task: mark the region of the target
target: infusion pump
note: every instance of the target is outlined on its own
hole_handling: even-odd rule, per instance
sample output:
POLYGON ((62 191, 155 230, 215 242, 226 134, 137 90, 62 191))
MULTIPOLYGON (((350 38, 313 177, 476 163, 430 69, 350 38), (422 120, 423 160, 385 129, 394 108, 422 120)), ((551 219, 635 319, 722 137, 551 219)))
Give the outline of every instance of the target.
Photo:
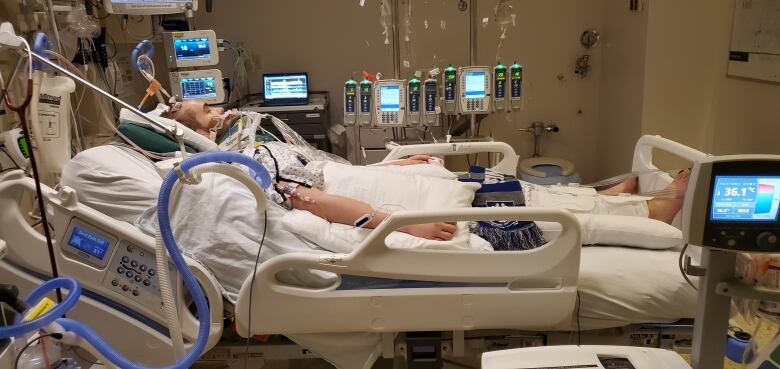
POLYGON ((402 80, 380 80, 375 82, 373 87, 374 103, 374 125, 377 127, 404 127, 406 120, 406 81, 402 80))
POLYGON ((458 73, 459 77, 458 84, 458 92, 459 112, 462 114, 486 114, 490 112, 491 88, 490 84, 491 78, 490 67, 470 66, 468 67, 462 67, 458 68, 458 73))

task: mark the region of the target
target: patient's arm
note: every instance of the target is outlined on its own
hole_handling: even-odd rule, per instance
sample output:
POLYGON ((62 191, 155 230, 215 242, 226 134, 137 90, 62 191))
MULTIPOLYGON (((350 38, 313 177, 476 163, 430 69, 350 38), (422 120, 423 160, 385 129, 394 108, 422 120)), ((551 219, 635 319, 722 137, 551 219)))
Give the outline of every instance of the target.
POLYGON ((391 165, 402 166, 422 164, 428 164, 432 156, 426 155, 414 155, 410 157, 405 159, 391 161, 386 163, 381 163, 377 165, 381 166, 387 166, 391 165))
MULTIPOLYGON (((297 196, 291 198, 292 208, 308 211, 322 218, 334 223, 353 225, 355 221, 366 214, 373 214, 373 217, 363 228, 375 228, 389 215, 381 212, 374 212, 370 205, 354 199, 336 195, 328 194, 317 189, 299 186, 296 192, 297 196), (305 198, 312 200, 310 201, 302 200, 305 198)), ((450 240, 456 229, 455 224, 439 222, 437 223, 418 224, 398 228, 399 231, 423 238, 435 240, 450 240)))

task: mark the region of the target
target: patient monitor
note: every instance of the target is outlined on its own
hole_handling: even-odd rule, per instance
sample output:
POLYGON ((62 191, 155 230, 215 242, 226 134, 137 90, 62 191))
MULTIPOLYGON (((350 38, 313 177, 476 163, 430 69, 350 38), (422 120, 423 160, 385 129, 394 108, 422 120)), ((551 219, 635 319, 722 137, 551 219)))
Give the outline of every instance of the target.
POLYGON ((164 14, 183 13, 189 10, 197 11, 198 7, 198 0, 102 0, 106 10, 109 14, 155 15, 164 14))
POLYGON ((405 125, 406 111, 406 91, 405 81, 401 80, 379 80, 374 83, 373 92, 375 97, 374 110, 374 125, 378 127, 401 127, 405 125))
POLYGON ((219 56, 216 35, 213 30, 197 30, 195 31, 173 32, 167 32, 163 33, 163 43, 165 48, 167 65, 170 69, 216 65, 219 63, 219 56))
POLYGON ((468 66, 470 67, 459 67, 458 72, 459 78, 458 82, 459 112, 462 114, 485 114, 489 112, 490 108, 491 93, 490 78, 490 67, 468 66))
POLYGON ((210 104, 216 104, 221 103, 225 100, 225 95, 222 78, 222 72, 218 69, 181 71, 170 73, 170 81, 172 93, 184 100, 190 100, 195 99, 203 101, 210 104))
POLYGON ((510 101, 512 110, 519 110, 521 107, 522 85, 523 75, 523 68, 519 63, 514 63, 510 68, 510 101))

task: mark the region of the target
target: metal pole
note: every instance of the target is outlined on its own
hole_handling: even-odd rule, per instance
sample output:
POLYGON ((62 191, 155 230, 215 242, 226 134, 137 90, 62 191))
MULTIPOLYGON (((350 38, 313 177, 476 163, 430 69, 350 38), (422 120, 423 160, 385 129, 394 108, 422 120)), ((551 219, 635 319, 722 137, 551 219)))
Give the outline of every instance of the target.
POLYGON ((64 68, 49 60, 48 58, 31 51, 31 55, 53 68, 65 74, 75 80, 108 98, 123 107, 129 110, 139 116, 146 121, 164 130, 164 131, 172 133, 170 127, 167 127, 147 115, 136 108, 128 104, 109 93, 101 89, 90 82, 85 80, 64 68))
MULTIPOLYGON (((401 79, 401 62, 400 31, 399 23, 400 17, 400 8, 399 4, 400 0, 389 0, 393 2, 392 13, 393 50, 394 51, 393 56, 394 79, 398 80, 401 79)), ((405 141, 407 137, 406 136, 405 127, 400 127, 400 140, 405 141)))
MULTIPOLYGON (((471 0, 469 5, 470 23, 469 29, 470 31, 469 45, 470 49, 470 65, 473 66, 477 64, 477 24, 478 20, 477 5, 477 0, 471 0)), ((471 113, 470 117, 468 137, 473 138, 477 136, 477 128, 476 115, 471 113)))

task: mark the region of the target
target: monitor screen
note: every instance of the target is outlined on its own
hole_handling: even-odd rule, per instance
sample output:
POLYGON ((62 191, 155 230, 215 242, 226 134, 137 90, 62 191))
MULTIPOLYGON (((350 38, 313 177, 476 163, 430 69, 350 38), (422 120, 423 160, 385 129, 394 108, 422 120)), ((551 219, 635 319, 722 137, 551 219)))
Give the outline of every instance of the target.
POLYGON ((102 260, 104 257, 110 245, 110 240, 106 239, 95 233, 80 227, 75 226, 68 242, 69 245, 87 254, 102 260))
POLYGON ((487 79, 485 71, 468 71, 464 73, 465 85, 465 96, 468 98, 484 98, 486 94, 485 88, 487 79))
POLYGON ((394 85, 384 85, 380 86, 379 97, 379 103, 381 111, 400 111, 400 86, 394 85))
POLYGON ((288 74, 267 74, 263 76, 264 90, 264 96, 266 101, 283 100, 304 100, 308 99, 308 82, 306 73, 290 73, 288 74))
POLYGON ((193 99, 212 98, 217 96, 215 77, 201 77, 199 78, 182 78, 180 82, 183 99, 193 99))
POLYGON ((719 221, 744 222, 746 221, 767 222, 776 221, 780 204, 780 177, 774 176, 725 176, 715 175, 714 184, 711 196, 711 208, 710 221, 719 221))
POLYGON ((176 58, 178 61, 187 60, 194 60, 209 59, 211 56, 211 52, 209 44, 209 39, 205 37, 200 37, 196 38, 188 38, 174 39, 173 42, 176 58))

